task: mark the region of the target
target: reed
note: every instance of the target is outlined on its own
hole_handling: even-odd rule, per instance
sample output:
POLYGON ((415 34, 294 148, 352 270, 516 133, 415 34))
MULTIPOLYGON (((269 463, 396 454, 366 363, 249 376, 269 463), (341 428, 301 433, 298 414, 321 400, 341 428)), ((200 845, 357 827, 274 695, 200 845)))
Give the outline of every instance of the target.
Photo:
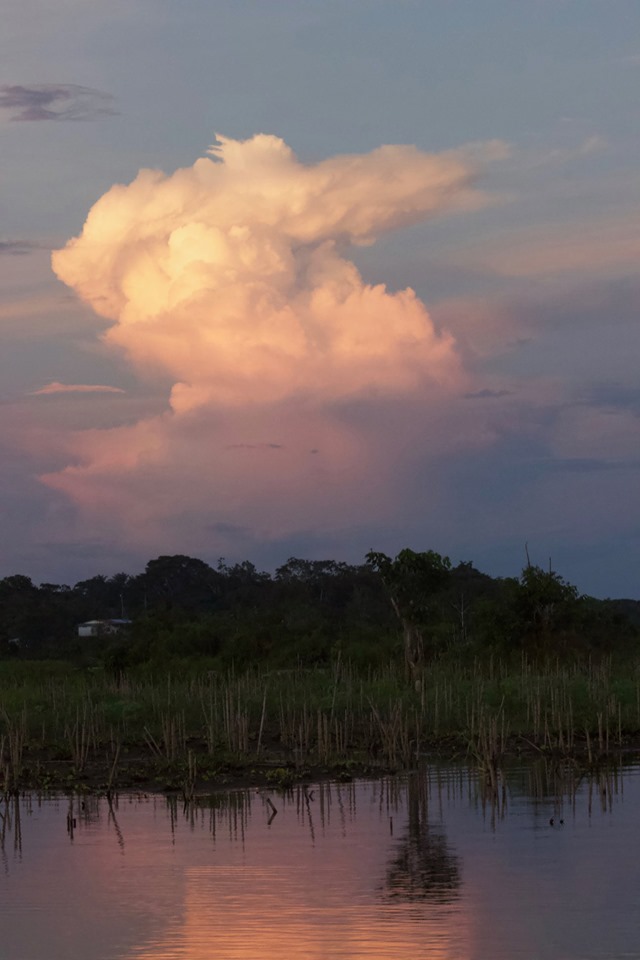
POLYGON ((517 662, 446 659, 433 663, 422 676, 416 690, 405 683, 402 665, 391 662, 375 670, 360 671, 338 657, 333 667, 265 672, 257 667, 241 673, 182 672, 160 677, 141 672, 117 681, 102 673, 46 674, 43 666, 30 675, 25 664, 13 673, 0 663, 0 783, 5 791, 23 781, 25 767, 45 771, 55 763, 68 762, 77 775, 91 777, 96 767, 101 767, 101 783, 126 780, 133 759, 154 769, 173 767, 190 783, 190 756, 197 759, 197 771, 225 763, 289 765, 299 770, 356 763, 373 769, 408 768, 433 748, 459 754, 467 750, 485 771, 488 783, 499 787, 498 770, 506 754, 525 750, 563 756, 584 755, 591 765, 640 733, 640 660, 617 666, 609 660, 564 664, 554 660, 541 666, 523 657, 517 662))
POLYGON ((16 717, 11 717, 3 707, 1 713, 5 728, 0 741, 0 766, 3 778, 2 785, 4 794, 9 794, 18 790, 20 785, 27 737, 27 716, 25 707, 16 717))

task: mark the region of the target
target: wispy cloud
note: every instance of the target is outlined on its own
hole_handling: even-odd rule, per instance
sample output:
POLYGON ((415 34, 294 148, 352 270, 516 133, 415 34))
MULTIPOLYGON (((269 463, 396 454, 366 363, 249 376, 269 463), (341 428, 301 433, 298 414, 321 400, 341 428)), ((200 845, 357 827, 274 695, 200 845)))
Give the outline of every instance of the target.
POLYGON ((626 409, 638 412, 640 408, 640 389, 634 385, 617 382, 602 382, 593 384, 586 392, 583 403, 590 405, 596 405, 605 408, 613 408, 626 409))
POLYGON ((592 458, 570 458, 562 459, 558 458, 553 460, 545 461, 542 465, 545 470, 553 470, 577 473, 590 473, 617 470, 640 470, 640 460, 615 460, 592 458))
POLYGON ((74 393, 116 393, 121 394, 126 392, 123 389, 113 386, 97 384, 65 384, 55 381, 53 381, 48 384, 36 390, 29 392, 33 396, 74 393))
POLYGON ((273 449, 278 450, 283 448, 283 444, 270 442, 271 443, 242 443, 228 444, 225 449, 273 449))
POLYGON ((469 392, 464 394, 464 399, 477 399, 481 400, 488 399, 501 398, 507 396, 512 395, 512 391, 504 389, 496 390, 485 388, 474 392, 469 392))
POLYGON ((599 153, 607 149, 608 144, 605 138, 597 134, 593 134, 583 139, 580 143, 567 146, 557 146, 541 150, 522 151, 518 158, 520 162, 520 169, 529 170, 548 165, 573 163, 577 159, 599 153))
POLYGON ((451 259, 459 264, 480 271, 486 270, 502 276, 524 277, 570 273, 594 274, 611 272, 620 273, 636 267, 640 253, 640 237, 636 216, 624 216, 557 223, 549 223, 511 230, 495 235, 492 241, 485 241, 451 252, 451 259))
POLYGON ((9 240, 7 241, 0 241, 0 256, 22 256, 31 253, 34 249, 38 249, 38 245, 29 241, 13 240, 14 241, 9 240))
POLYGON ((0 109, 8 112, 10 121, 28 122, 33 121, 89 121, 117 115, 117 111, 113 108, 114 98, 109 94, 92 88, 74 84, 40 84, 27 86, 6 84, 0 86, 0 109))

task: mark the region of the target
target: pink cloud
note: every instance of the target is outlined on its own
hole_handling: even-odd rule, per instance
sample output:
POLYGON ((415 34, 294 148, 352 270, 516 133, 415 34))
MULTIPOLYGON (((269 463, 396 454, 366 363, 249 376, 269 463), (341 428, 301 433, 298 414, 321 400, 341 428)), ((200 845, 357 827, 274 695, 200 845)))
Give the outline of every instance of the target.
POLYGON ((111 324, 102 338, 121 352, 143 376, 158 372, 173 382, 167 410, 125 427, 77 432, 66 437, 69 465, 41 479, 73 500, 96 534, 120 524, 120 536, 135 543, 159 541, 176 525, 191 542, 208 541, 212 524, 248 526, 264 540, 310 529, 346 528, 395 512, 394 489, 418 457, 437 457, 469 444, 488 442, 487 430, 462 425, 462 395, 470 387, 453 336, 435 326, 423 303, 411 289, 391 293, 383 284, 367 285, 346 254, 348 245, 372 241, 380 233, 484 200, 473 187, 482 150, 427 155, 412 147, 386 146, 362 156, 335 157, 314 165, 303 165, 279 138, 260 135, 242 143, 219 137, 212 156, 169 176, 145 169, 129 186, 114 186, 92 207, 81 235, 53 254, 54 272, 111 324))
POLYGON ((65 384, 55 381, 53 381, 38 389, 30 392, 31 396, 73 393, 126 393, 123 389, 114 386, 94 384, 95 385, 83 384, 65 384))

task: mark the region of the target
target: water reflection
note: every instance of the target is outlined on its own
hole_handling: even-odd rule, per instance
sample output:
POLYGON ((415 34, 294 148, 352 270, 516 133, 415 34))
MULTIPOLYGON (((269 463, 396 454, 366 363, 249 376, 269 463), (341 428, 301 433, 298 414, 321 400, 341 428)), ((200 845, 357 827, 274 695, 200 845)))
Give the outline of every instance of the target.
POLYGON ((185 803, 174 798, 135 796, 104 798, 0 797, 0 903, 2 907, 1 960, 249 960, 420 960, 427 957, 445 960, 609 960, 614 956, 640 957, 633 918, 640 871, 632 851, 640 840, 638 767, 602 770, 586 777, 576 766, 540 758, 539 763, 503 770, 499 791, 489 791, 479 772, 463 766, 429 769, 405 779, 294 788, 287 792, 237 791, 185 803))
POLYGON ((406 786, 408 823, 402 838, 395 846, 395 850, 387 868, 384 895, 388 899, 403 899, 409 901, 432 901, 438 903, 452 902, 458 894, 461 883, 461 876, 458 858, 453 852, 441 828, 429 823, 430 799, 429 783, 426 777, 411 777, 406 786))
POLYGON ((21 802, 18 796, 4 796, 4 802, 0 804, 0 855, 6 872, 8 870, 7 843, 11 844, 15 855, 19 858, 22 852, 21 802))

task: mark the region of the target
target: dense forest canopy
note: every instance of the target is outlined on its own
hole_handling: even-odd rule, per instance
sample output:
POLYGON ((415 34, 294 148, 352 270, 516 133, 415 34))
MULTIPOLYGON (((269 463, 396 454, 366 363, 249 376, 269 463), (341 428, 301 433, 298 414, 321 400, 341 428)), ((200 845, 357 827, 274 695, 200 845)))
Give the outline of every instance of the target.
POLYGON ((573 656, 583 653, 622 650, 636 645, 640 624, 640 602, 593 599, 582 595, 556 572, 528 563, 517 577, 492 578, 465 561, 456 566, 436 552, 403 550, 394 559, 372 550, 360 566, 332 560, 290 559, 273 573, 261 572, 249 561, 229 565, 223 558, 213 567, 199 559, 182 555, 162 556, 149 561, 140 574, 97 575, 72 586, 48 583, 35 585, 27 576, 13 575, 0 580, 0 657, 94 659, 120 667, 147 661, 163 662, 186 657, 209 657, 222 667, 262 660, 278 665, 327 662, 338 655, 364 665, 383 662, 391 656, 404 656, 409 672, 420 669, 426 661, 450 653, 511 655, 521 652, 573 656), (129 625, 92 642, 78 636, 78 624, 91 620, 128 620, 129 625))

